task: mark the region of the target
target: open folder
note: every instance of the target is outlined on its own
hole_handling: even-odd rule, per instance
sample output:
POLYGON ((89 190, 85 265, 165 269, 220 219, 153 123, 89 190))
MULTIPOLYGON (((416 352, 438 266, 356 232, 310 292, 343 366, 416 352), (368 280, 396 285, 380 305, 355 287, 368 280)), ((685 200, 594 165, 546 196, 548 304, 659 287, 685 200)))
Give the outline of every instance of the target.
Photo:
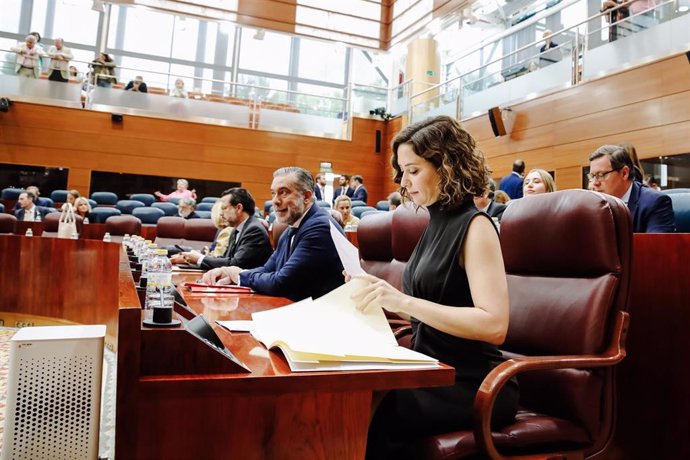
POLYGON ((371 308, 365 312, 359 312, 350 296, 366 285, 367 281, 355 279, 316 300, 308 299, 280 308, 259 312, 252 314, 251 334, 268 348, 279 348, 285 356, 292 371, 392 369, 410 369, 439 367, 438 360, 398 345, 381 308, 371 308))

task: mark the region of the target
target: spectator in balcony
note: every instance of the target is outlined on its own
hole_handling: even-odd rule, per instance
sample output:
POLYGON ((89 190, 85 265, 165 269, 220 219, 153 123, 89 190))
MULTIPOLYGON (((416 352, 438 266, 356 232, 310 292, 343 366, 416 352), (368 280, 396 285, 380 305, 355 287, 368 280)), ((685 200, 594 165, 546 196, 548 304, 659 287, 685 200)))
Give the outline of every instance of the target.
POLYGON ((51 58, 49 70, 50 68, 49 80, 63 82, 67 82, 69 78, 69 61, 74 58, 71 49, 64 46, 64 40, 61 38, 56 38, 54 46, 51 46, 48 52, 48 56, 51 58))
POLYGON ((174 97, 183 98, 188 98, 188 94, 184 86, 184 82, 182 79, 178 78, 175 82, 175 86, 173 88, 170 92, 170 96, 174 97))
POLYGON ((112 58, 106 53, 100 53, 98 57, 92 61, 90 65, 92 69, 91 73, 92 77, 92 83, 100 87, 106 87, 110 88, 117 80, 115 76, 115 72, 116 66, 112 58))
POLYGON ((610 24, 609 29, 609 42, 613 42, 619 37, 624 36, 623 31, 628 29, 624 25, 618 24, 622 21, 629 17, 630 13, 627 6, 629 3, 622 0, 605 0, 602 5, 600 12, 609 12, 606 16, 606 21, 610 24))
POLYGON ((539 65, 542 67, 552 64, 561 60, 562 55, 560 50, 553 50, 559 46, 559 45, 552 40, 553 32, 547 29, 543 32, 542 36, 544 40, 544 43, 540 49, 539 65))
POLYGON ((196 200, 197 196, 194 189, 190 190, 188 188, 189 184, 186 179, 177 179, 177 189, 173 192, 167 195, 162 194, 159 190, 154 193, 161 201, 168 201, 171 199, 192 199, 196 200))
POLYGON ((143 76, 136 76, 134 80, 132 80, 128 83, 124 89, 126 91, 130 91, 143 93, 147 93, 148 91, 146 83, 143 80, 143 76))
POLYGON ((40 59, 44 54, 42 50, 37 46, 37 38, 33 35, 29 35, 25 38, 25 42, 10 49, 17 54, 15 69, 15 73, 19 76, 38 79, 40 77, 41 69, 40 59))
POLYGON ((656 0, 629 0, 624 3, 624 5, 629 5, 629 9, 631 17, 629 21, 632 26, 633 32, 639 32, 654 26, 657 22, 655 15, 655 8, 657 4, 656 0))
POLYGON ((82 81, 83 79, 83 75, 75 66, 71 65, 68 70, 68 76, 69 80, 76 81, 82 81))

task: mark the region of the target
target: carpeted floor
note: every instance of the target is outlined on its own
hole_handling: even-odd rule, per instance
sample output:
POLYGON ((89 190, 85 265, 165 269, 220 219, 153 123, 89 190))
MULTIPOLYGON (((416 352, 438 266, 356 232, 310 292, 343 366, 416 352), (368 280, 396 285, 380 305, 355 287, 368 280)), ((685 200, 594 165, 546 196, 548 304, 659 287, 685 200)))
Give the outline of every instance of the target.
MULTIPOLYGON (((116 374, 116 354, 106 349, 104 353, 103 381, 101 411, 101 427, 99 437, 99 458, 104 459, 114 459, 115 404, 116 374)), ((9 366, 10 340, 17 330, 9 328, 0 328, 0 453, 2 448, 4 421, 6 403, 9 366)))

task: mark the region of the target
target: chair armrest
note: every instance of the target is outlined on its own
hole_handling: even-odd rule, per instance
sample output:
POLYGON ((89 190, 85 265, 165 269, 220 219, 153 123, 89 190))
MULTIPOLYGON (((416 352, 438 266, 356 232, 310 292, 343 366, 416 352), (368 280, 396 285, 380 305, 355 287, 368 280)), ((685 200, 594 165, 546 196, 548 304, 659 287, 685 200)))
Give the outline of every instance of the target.
MULTIPOLYGON (((399 339, 405 336, 412 334, 412 328, 409 324, 398 327, 395 327, 395 325, 391 324, 391 327, 395 329, 393 329, 394 335, 396 339, 399 339)), ((390 320, 389 323, 390 325, 390 320)))
POLYGON ((491 416, 496 399, 501 389, 512 377, 525 372, 540 370, 605 367, 615 365, 622 361, 626 355, 625 345, 627 336, 630 315, 626 312, 620 311, 617 315, 611 338, 607 350, 601 354, 593 355, 534 356, 517 358, 506 361, 497 366, 486 376, 477 393, 473 406, 474 434, 477 445, 492 459, 501 459, 510 458, 500 454, 494 445, 491 429, 491 416))

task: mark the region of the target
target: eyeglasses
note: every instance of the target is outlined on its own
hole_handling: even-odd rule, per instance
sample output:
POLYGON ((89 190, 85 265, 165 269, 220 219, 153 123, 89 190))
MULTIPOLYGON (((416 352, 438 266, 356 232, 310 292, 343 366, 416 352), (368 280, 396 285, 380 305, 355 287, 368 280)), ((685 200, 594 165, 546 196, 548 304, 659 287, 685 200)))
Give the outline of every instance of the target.
POLYGON ((596 180, 601 182, 601 181, 605 180, 608 175, 612 173, 621 169, 620 167, 605 172, 601 172, 594 174, 589 173, 587 176, 590 180, 596 180))

